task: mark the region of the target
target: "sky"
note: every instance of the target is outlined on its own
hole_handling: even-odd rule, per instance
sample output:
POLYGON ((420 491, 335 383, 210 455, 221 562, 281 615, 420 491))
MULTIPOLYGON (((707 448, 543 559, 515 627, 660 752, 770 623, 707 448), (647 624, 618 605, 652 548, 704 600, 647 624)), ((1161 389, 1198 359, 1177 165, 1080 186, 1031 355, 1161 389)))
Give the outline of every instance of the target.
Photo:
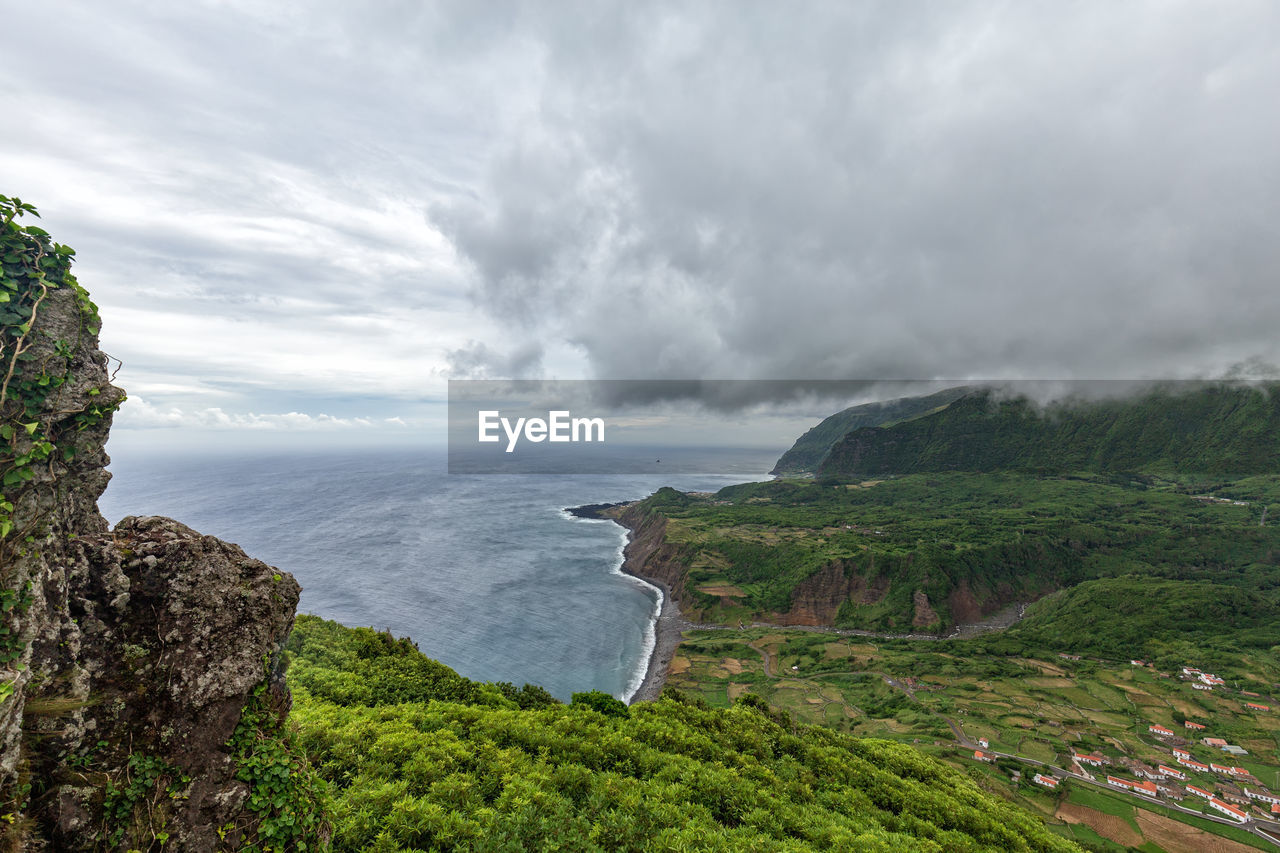
MULTIPOLYGON (((55 238, 78 249, 77 273, 101 307, 103 348, 123 363, 116 380, 131 396, 115 423, 157 441, 199 434, 441 436, 447 379, 1074 379, 1273 375, 1280 358, 1280 109, 1280 6, 1269 0, 1086 2, 530 2, 86 2, 0 0, 6 33, 0 152, 0 192, 37 205, 55 238)), ((776 412, 760 399, 740 410, 747 421, 773 413, 786 433, 853 400, 814 401, 798 412, 789 397, 776 412)))

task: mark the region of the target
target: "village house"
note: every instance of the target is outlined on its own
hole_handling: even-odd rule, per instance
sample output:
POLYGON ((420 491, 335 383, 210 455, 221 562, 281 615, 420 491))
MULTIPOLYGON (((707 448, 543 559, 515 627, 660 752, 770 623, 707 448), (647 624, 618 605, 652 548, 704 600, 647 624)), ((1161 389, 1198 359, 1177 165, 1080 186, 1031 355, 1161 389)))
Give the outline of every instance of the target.
POLYGON ((1163 776, 1181 781, 1185 781, 1187 777, 1185 773, 1179 770, 1163 765, 1159 765, 1158 772, 1163 776))
POLYGON ((973 754, 973 759, 980 761, 990 763, 994 761, 994 757, 976 749, 973 754))
POLYGON ((1249 822, 1251 818, 1246 812, 1215 797, 1209 798, 1209 805, 1216 810, 1241 823, 1249 822))
POLYGON ((1095 767, 1103 766, 1107 762, 1105 758, 1090 754, 1085 754, 1073 753, 1073 760, 1078 763, 1083 764, 1088 764, 1095 767))
POLYGON ((1211 691, 1212 687, 1208 685, 1199 683, 1194 683, 1190 686, 1194 689, 1205 691, 1211 691))
POLYGON ((1275 805, 1280 803, 1280 797, 1265 790, 1251 789, 1245 788, 1243 793, 1250 798, 1275 805))
POLYGON ((1267 705, 1250 702, 1246 702, 1245 706, 1250 709, 1257 711, 1269 712, 1272 709, 1267 705))
POLYGON ((1188 720, 1184 722, 1184 726, 1186 729, 1195 730, 1197 731, 1206 729, 1205 725, 1188 720))
POLYGON ((1182 667, 1182 674, 1186 676, 1197 676, 1201 674, 1201 671, 1197 669, 1188 667, 1182 667))
POLYGON ((1038 772, 1033 778, 1033 781, 1037 784, 1050 789, 1056 789, 1059 784, 1059 780, 1051 776, 1047 776, 1038 772))
POLYGON ((1213 795, 1207 790, 1191 785, 1187 785, 1186 789, 1189 794, 1202 797, 1206 799, 1211 799, 1213 795))
POLYGON ((979 737, 978 744, 981 748, 985 749, 989 748, 989 743, 988 739, 979 737))
POLYGON ((1157 786, 1152 781, 1146 781, 1140 782, 1133 780, 1129 780, 1108 775, 1107 778, 1107 783, 1115 787, 1130 790, 1150 796, 1156 796, 1158 792, 1157 786))
POLYGON ((1172 737, 1175 733, 1171 730, 1158 724, 1149 725, 1149 732, 1161 737, 1172 737))
POLYGON ((1172 750, 1173 754, 1180 757, 1189 758, 1190 756, 1190 752, 1184 749, 1174 747, 1172 750))
POLYGON ((1223 739, 1215 737, 1209 737, 1202 739, 1202 743, 1207 746, 1218 748, 1220 748, 1227 745, 1227 741, 1223 739))
POLYGON ((1131 659, 1130 664, 1134 666, 1144 667, 1146 665, 1144 661, 1136 659, 1131 659))
POLYGON ((1201 673, 1198 678, 1201 683, 1211 686, 1221 686, 1225 684, 1224 680, 1214 675, 1207 673, 1201 673))
POLYGON ((1064 653, 1058 653, 1058 656, 1063 659, 1074 661, 1079 661, 1082 659, 1080 655, 1076 655, 1064 653))
POLYGON ((1177 763, 1197 772, 1210 772, 1211 768, 1209 766, 1189 758, 1178 756, 1177 763))
POLYGON ((1129 771, 1140 778, 1147 778, 1156 779, 1161 778, 1159 773, 1151 766, 1139 760, 1125 758, 1120 761, 1129 771))

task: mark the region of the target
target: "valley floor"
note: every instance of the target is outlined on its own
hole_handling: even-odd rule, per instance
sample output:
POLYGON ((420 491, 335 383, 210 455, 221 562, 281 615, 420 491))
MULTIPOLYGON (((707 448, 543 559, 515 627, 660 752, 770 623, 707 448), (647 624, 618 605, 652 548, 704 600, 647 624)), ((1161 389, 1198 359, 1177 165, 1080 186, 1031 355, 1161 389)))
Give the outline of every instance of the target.
POLYGON ((882 640, 792 629, 691 630, 670 665, 669 685, 722 707, 751 692, 800 720, 859 735, 889 738, 914 745, 981 779, 991 789, 1044 815, 1062 834, 1109 849, 1150 843, 1164 850, 1242 849, 1239 845, 1274 849, 1280 834, 1267 802, 1247 796, 1280 792, 1280 718, 1275 697, 1247 694, 1227 683, 1206 689, 1198 675, 1159 671, 1151 665, 1054 653, 1020 657, 988 655, 968 642, 882 640), (1243 826, 1211 808, 1187 784, 1208 792, 1250 816, 1243 826), (1108 776, 1141 785, 1149 774, 1162 780, 1150 796, 1108 783, 1108 776), (1054 791, 1032 782, 1036 772, 1060 780, 1054 791), (1164 776, 1156 769, 1163 765, 1185 775, 1185 782, 1164 776), (1213 744, 1216 737, 1247 754, 1232 754, 1213 744), (1075 760, 1078 754, 1098 759, 1097 766, 1075 760), (1204 841, 1204 832, 1212 833, 1217 848, 1204 841))

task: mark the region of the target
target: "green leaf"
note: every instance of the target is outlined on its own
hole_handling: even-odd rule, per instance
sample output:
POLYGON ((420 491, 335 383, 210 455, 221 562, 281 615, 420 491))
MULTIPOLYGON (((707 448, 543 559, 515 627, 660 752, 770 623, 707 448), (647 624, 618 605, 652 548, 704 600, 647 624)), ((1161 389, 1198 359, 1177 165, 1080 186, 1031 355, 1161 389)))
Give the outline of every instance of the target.
MULTIPOLYGON (((33 435, 40 423, 36 422, 32 422, 30 423, 24 423, 23 425, 28 435, 33 435)), ((41 384, 47 384, 46 382, 41 384)))

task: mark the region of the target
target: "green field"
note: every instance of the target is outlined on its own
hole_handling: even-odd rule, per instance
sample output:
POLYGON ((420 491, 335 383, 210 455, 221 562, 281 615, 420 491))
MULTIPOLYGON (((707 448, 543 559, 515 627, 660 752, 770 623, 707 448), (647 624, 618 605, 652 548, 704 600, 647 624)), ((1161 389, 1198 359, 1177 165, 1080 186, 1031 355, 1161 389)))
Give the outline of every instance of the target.
MULTIPOLYGON (((1070 662, 1049 651, 1036 656, 997 656, 973 653, 980 640, 934 641, 883 640, 810 631, 755 628, 691 631, 675 656, 668 685, 723 706, 747 691, 796 718, 859 735, 887 738, 920 747, 959 767, 981 770, 1005 794, 1001 771, 974 764, 968 750, 960 748, 952 723, 972 742, 986 737, 992 750, 1068 767, 1072 751, 1097 753, 1114 762, 1110 772, 1133 779, 1123 762, 1131 759, 1150 764, 1175 764, 1170 745, 1147 731, 1156 722, 1185 734, 1181 721, 1189 716, 1209 727, 1197 737, 1218 736, 1251 749, 1251 755, 1238 759, 1197 742, 1184 745, 1199 762, 1246 766, 1264 785, 1275 788, 1280 780, 1280 731, 1268 715, 1242 712, 1241 697, 1232 688, 1198 692, 1177 674, 1115 660, 1091 659, 1070 662)), ((1077 801, 1111 814, 1129 807, 1122 797, 1075 785, 1077 801)), ((1220 834, 1231 828, 1168 811, 1168 816, 1220 834)), ((1219 777, 1189 773, 1191 783, 1213 789, 1219 777)), ((1014 799, 1031 808, 1040 793, 1018 790, 1014 799)), ((1075 827, 1071 838, 1092 831, 1075 827)), ((1203 802, 1193 800, 1184 804, 1198 809, 1203 802)))

